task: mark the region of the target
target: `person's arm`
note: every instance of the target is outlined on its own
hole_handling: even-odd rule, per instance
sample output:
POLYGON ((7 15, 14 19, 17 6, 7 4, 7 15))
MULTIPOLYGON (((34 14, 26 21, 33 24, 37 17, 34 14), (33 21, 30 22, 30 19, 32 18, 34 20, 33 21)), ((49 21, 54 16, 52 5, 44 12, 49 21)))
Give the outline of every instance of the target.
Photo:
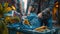
POLYGON ((30 15, 30 13, 32 6, 29 6, 28 11, 28 15, 30 15))
POLYGON ((38 15, 39 18, 42 18, 42 13, 48 11, 46 10, 50 10, 50 8, 46 8, 45 10, 41 11, 38 15))

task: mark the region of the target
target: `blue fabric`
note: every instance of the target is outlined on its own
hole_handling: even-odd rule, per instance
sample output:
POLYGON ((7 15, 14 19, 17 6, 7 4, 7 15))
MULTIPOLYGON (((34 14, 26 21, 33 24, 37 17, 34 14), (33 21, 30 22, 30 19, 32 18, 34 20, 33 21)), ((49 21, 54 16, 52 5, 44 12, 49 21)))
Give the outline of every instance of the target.
POLYGON ((28 17, 27 15, 27 19, 30 21, 34 18, 38 16, 34 13, 31 13, 28 17))
POLYGON ((35 13, 31 13, 30 16, 27 16, 28 21, 29 19, 30 25, 31 26, 27 25, 26 25, 22 23, 21 27, 22 26, 21 28, 24 29, 28 29, 32 30, 38 27, 40 27, 40 23, 41 23, 36 14, 35 13))
MULTIPOLYGON (((43 25, 42 20, 41 22, 41 18, 40 20, 35 13, 31 13, 30 16, 27 17, 29 21, 31 26, 23 24, 22 25, 22 29, 32 29, 30 30, 37 28, 43 25), (32 27, 33 28, 31 28, 31 27, 32 27)), ((45 20, 47 21, 46 27, 47 26, 50 28, 52 28, 52 18, 50 16, 49 19, 45 20)))
POLYGON ((33 18, 30 22, 30 26, 28 25, 23 24, 22 23, 21 28, 24 29, 32 30, 39 27, 41 26, 40 22, 41 23, 38 18, 33 18))
POLYGON ((34 29, 40 27, 41 25, 41 20, 40 20, 36 17, 37 18, 33 18, 30 22, 31 26, 33 26, 34 29))
POLYGON ((50 28, 54 27, 53 26, 52 22, 52 18, 51 17, 48 21, 47 27, 48 26, 50 28))

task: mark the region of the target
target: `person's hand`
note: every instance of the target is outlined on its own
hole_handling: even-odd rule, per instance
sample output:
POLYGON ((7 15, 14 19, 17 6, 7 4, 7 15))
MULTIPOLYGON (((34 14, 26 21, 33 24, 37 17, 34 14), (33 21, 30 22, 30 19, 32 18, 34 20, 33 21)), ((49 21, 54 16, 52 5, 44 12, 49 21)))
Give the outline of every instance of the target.
POLYGON ((28 10, 28 15, 29 17, 30 13, 28 10))
POLYGON ((28 17, 30 14, 31 9, 32 11, 32 6, 29 6, 28 11, 28 17))
POLYGON ((42 13, 39 13, 38 16, 40 18, 42 18, 42 13))

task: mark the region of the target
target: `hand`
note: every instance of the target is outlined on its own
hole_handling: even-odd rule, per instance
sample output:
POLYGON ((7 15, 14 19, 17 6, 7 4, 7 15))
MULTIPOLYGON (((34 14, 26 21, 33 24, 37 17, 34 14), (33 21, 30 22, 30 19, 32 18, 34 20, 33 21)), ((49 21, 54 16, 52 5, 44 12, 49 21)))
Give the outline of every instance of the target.
POLYGON ((42 13, 39 13, 38 16, 40 18, 42 18, 42 13))
POLYGON ((28 10, 28 15, 29 17, 30 13, 28 10))

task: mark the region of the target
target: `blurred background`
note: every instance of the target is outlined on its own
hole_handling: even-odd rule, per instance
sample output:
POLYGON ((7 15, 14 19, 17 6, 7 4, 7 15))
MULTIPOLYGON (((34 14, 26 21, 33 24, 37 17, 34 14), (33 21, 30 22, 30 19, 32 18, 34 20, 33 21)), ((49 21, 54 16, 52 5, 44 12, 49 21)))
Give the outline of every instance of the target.
MULTIPOLYGON (((38 27, 43 26, 43 25, 45 26, 45 25, 52 29, 51 27, 53 26, 54 27, 59 29, 58 34, 60 34, 60 29, 59 28, 60 28, 60 10, 57 9, 60 8, 58 5, 58 3, 60 5, 59 3, 58 0, 0 0, 0 21, 2 24, 0 24, 0 32, 1 34, 16 34, 17 29, 18 31, 17 34, 23 34, 20 31, 23 30, 22 32, 24 31, 24 33, 26 33, 24 29, 24 28, 29 30, 29 28, 34 29, 38 27), (30 25, 32 26, 25 25, 23 24, 23 21, 25 21, 26 20, 26 22, 24 22, 24 23, 29 24, 29 22, 31 22, 31 24, 30 25), (18 30, 19 28, 21 28, 21 30, 18 30), (43 22, 43 24, 39 22, 43 22), (3 33, 3 31, 6 33, 3 33), (44 25, 44 23, 46 24, 44 25), (49 24, 47 24, 48 22, 49 24), (10 30, 12 28, 12 30, 10 30), (15 32, 13 33, 13 31, 15 32), (33 19, 33 18, 35 18, 33 19), (41 25, 39 26, 39 25, 41 25), (16 31, 15 30, 16 29, 16 31), (41 14, 42 13, 42 14, 41 14), (36 23, 35 23, 36 22, 36 23), (32 24, 32 25, 31 25, 32 24), (47 24, 47 25, 46 25, 47 24), (32 28, 31 28, 32 27, 32 28), (5 31, 4 30, 5 30, 5 31), (8 32, 8 33, 7 33, 8 32)), ((27 34, 31 34, 31 33, 27 33, 27 34)), ((55 34, 56 32, 52 34, 55 34)), ((35 33, 34 34, 35 34, 35 33)))

